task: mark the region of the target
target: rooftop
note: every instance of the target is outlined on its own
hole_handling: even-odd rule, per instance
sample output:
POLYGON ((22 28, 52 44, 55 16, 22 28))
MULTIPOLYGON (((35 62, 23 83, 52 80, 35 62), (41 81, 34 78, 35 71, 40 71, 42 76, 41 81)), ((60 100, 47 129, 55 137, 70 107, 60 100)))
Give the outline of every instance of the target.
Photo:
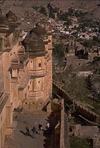
POLYGON ((10 22, 17 22, 17 16, 11 11, 9 11, 6 15, 7 20, 10 22))

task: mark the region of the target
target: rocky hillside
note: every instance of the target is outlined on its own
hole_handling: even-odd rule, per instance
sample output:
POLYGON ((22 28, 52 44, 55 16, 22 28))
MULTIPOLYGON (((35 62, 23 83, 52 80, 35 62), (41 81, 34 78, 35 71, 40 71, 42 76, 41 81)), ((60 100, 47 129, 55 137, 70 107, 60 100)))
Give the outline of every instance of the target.
POLYGON ((61 9, 66 10, 70 7, 72 7, 78 9, 83 9, 89 11, 91 16, 94 17, 92 16, 99 18, 100 20, 100 0, 0 0, 1 7, 2 5, 3 7, 6 6, 5 10, 6 9, 9 7, 11 9, 16 6, 16 7, 20 7, 24 8, 25 7, 40 6, 40 5, 44 6, 48 4, 49 2, 58 7, 61 9))
MULTIPOLYGON (((91 17, 92 16, 100 19, 100 0, 33 0, 33 2, 35 6, 36 5, 45 5, 49 2, 58 7, 61 9, 65 10, 69 8, 70 7, 72 7, 78 9, 82 9, 90 12, 91 17)), ((25 1, 27 0, 22 0, 25 1)), ((32 1, 32 0, 29 0, 31 1, 32 1)))

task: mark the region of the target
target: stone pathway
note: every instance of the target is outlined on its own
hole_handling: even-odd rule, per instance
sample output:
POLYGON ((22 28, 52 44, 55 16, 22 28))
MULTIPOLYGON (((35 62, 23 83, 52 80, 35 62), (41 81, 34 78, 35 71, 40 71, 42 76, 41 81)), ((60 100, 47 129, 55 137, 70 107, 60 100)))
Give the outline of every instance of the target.
POLYGON ((47 115, 48 114, 40 112, 42 113, 36 113, 32 114, 28 113, 24 113, 18 114, 18 116, 17 121, 14 121, 14 129, 12 135, 9 137, 7 139, 5 143, 5 147, 3 148, 44 148, 45 138, 43 135, 43 131, 40 131, 39 134, 34 134, 34 136, 31 130, 34 125, 38 131, 38 125, 41 124, 43 125, 43 129, 45 129, 47 121, 46 118, 47 120, 47 115), (20 130, 24 132, 26 132, 26 131, 25 127, 26 128, 27 126, 30 130, 30 132, 33 137, 33 138, 29 136, 27 136, 21 133, 20 130))

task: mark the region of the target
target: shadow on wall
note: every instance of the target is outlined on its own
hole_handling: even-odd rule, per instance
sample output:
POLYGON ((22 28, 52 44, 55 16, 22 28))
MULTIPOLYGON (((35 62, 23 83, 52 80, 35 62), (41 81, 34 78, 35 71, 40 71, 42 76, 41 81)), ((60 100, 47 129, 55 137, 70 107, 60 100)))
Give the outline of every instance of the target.
POLYGON ((45 128, 47 129, 43 131, 43 135, 45 136, 44 144, 44 148, 59 148, 60 146, 60 139, 59 141, 60 137, 60 131, 59 127, 56 131, 56 126, 60 120, 60 110, 56 112, 52 112, 49 116, 47 120, 47 122, 48 122, 50 126, 45 128))

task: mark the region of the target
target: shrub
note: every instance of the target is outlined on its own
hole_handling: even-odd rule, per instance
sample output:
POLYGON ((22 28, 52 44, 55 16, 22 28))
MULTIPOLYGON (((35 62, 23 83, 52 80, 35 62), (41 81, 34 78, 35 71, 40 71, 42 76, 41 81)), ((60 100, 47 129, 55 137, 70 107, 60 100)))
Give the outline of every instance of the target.
POLYGON ((41 7, 39 11, 41 13, 45 15, 46 16, 47 16, 47 12, 45 7, 41 7))

